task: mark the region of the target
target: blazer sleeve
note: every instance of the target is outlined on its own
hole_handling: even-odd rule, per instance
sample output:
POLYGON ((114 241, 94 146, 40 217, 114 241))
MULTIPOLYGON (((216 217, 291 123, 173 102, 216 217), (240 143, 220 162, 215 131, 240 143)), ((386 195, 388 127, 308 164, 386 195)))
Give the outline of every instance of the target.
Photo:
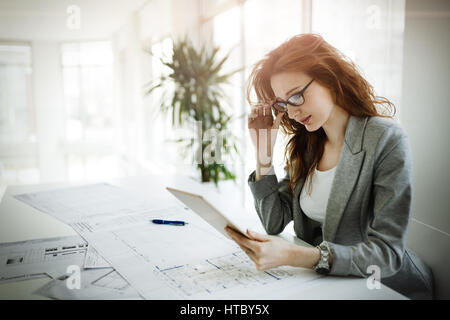
POLYGON ((279 182, 274 171, 273 165, 270 169, 270 174, 266 175, 259 180, 255 181, 256 172, 254 171, 249 175, 248 184, 253 195, 255 208, 260 219, 267 233, 272 235, 281 233, 285 227, 293 218, 292 211, 292 204, 293 198, 289 191, 288 185, 289 181, 289 175, 287 172, 285 177, 279 182))
POLYGON ((373 191, 373 216, 369 221, 367 241, 355 245, 347 246, 328 242, 333 258, 333 263, 330 271, 331 275, 350 275, 366 277, 373 273, 366 269, 371 265, 379 266, 381 278, 392 276, 400 270, 405 249, 405 238, 411 210, 412 184, 412 158, 407 134, 399 127, 394 127, 386 130, 379 142, 377 148, 374 167, 373 191))

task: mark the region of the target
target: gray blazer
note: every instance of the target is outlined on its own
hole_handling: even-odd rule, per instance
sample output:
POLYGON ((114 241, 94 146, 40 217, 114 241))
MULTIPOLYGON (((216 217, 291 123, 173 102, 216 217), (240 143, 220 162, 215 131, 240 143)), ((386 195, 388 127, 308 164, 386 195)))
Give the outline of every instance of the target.
POLYGON ((272 173, 255 182, 255 171, 250 174, 248 183, 254 197, 255 208, 268 234, 279 234, 289 222, 293 220, 295 233, 300 238, 314 245, 318 245, 323 241, 328 242, 333 258, 330 275, 367 277, 373 274, 366 269, 371 265, 377 265, 380 269, 381 283, 412 299, 429 299, 433 297, 433 281, 431 269, 412 251, 405 247, 405 239, 411 211, 411 202, 413 182, 412 158, 407 134, 397 122, 389 118, 375 117, 360 117, 350 116, 345 133, 345 141, 340 156, 327 205, 326 214, 323 226, 306 216, 300 207, 299 198, 305 179, 299 182, 293 197, 288 190, 289 173, 279 182, 272 168, 272 173))

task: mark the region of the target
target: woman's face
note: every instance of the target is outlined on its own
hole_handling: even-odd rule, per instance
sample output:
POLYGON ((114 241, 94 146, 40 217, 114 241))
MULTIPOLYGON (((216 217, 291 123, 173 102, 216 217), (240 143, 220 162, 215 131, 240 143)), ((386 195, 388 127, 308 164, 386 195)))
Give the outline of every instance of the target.
MULTIPOLYGON (((304 125, 309 132, 316 131, 326 123, 335 107, 330 91, 315 80, 309 86, 304 93, 304 103, 298 107, 287 104, 287 115, 292 119, 304 125), (312 116, 304 123, 300 121, 309 116, 312 116)), ((284 72, 273 75, 271 78, 271 86, 277 100, 287 101, 291 95, 292 95, 303 89, 312 79, 312 78, 301 72, 284 72)))

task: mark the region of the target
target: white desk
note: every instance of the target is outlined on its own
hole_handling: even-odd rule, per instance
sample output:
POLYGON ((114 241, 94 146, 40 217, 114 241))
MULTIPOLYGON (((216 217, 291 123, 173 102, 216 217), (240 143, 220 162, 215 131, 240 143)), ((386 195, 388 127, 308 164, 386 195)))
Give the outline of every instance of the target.
MULTIPOLYGON (((0 205, 0 243, 61 236, 76 235, 75 231, 70 227, 50 216, 31 207, 12 197, 17 194, 47 190, 71 186, 68 182, 59 184, 50 184, 15 186, 11 186, 7 188, 0 205)), ((316 280, 317 284, 305 292, 301 292, 291 299, 407 299, 402 295, 383 285, 379 289, 369 290, 366 285, 366 279, 349 277, 340 277, 329 276, 316 280)), ((175 201, 175 198, 163 189, 162 186, 176 182, 176 185, 193 182, 189 179, 171 176, 142 176, 106 181, 102 181, 115 185, 133 189, 136 193, 159 192, 161 196, 161 201, 175 201)), ((45 299, 45 298, 31 293, 46 283, 51 279, 42 278, 38 279, 10 283, 0 284, 0 299, 45 299)), ((220 192, 230 199, 240 199, 238 187, 231 182, 224 182, 220 187, 220 192)), ((255 231, 261 231, 262 226, 254 209, 247 209, 243 214, 255 231)), ((285 239, 298 243, 305 243, 285 231, 281 236, 285 239)), ((205 186, 205 188, 215 188, 212 186, 205 186)))

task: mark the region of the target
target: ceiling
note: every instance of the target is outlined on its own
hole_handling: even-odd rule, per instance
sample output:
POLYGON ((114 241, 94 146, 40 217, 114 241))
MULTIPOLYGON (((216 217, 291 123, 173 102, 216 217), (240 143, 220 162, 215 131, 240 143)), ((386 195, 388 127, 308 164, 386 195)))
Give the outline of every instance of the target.
POLYGON ((49 41, 85 40, 96 39, 104 39, 109 37, 124 24, 126 20, 135 10, 139 9, 152 0, 7 0, 0 0, 0 40, 11 40, 34 41, 38 40, 49 41), (77 5, 80 9, 80 29, 70 30, 67 26, 67 22, 70 18, 70 14, 66 10, 72 5, 77 5))

